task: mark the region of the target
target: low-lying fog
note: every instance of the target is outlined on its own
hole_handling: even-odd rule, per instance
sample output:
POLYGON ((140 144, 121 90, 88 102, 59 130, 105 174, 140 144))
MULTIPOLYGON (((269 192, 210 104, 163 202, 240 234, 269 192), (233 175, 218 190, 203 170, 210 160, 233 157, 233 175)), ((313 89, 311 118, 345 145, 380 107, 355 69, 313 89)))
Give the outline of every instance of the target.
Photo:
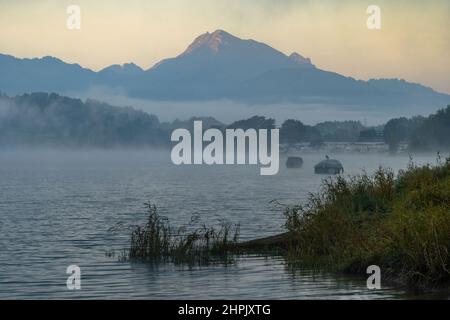
POLYGON ((367 126, 373 126, 383 124, 392 118, 403 117, 409 117, 419 115, 427 116, 444 106, 416 106, 400 107, 396 106, 388 107, 382 107, 374 106, 369 109, 367 106, 330 104, 304 103, 249 104, 227 100, 191 102, 171 101, 153 101, 131 98, 120 92, 109 89, 100 89, 96 88, 84 93, 76 93, 71 95, 83 99, 91 98, 108 103, 115 106, 129 106, 157 116, 163 122, 169 122, 176 119, 185 120, 195 116, 201 117, 211 116, 224 123, 228 123, 258 115, 274 118, 279 125, 288 119, 297 119, 308 125, 313 125, 325 121, 333 121, 356 120, 367 126))

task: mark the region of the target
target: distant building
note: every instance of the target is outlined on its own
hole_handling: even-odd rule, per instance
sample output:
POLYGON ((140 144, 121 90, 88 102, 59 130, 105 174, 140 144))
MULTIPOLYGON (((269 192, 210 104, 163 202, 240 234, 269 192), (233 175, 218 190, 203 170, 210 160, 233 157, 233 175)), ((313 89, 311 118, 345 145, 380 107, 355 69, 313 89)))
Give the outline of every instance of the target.
POLYGON ((333 154, 340 153, 347 153, 351 152, 358 153, 389 153, 389 146, 382 141, 374 141, 372 142, 325 142, 320 146, 312 146, 308 143, 299 143, 291 145, 285 144, 280 144, 280 152, 284 154, 290 154, 313 153, 321 152, 333 154))
POLYGON ((373 128, 369 129, 366 129, 361 131, 358 139, 359 142, 383 142, 384 140, 384 134, 382 130, 378 130, 373 128))

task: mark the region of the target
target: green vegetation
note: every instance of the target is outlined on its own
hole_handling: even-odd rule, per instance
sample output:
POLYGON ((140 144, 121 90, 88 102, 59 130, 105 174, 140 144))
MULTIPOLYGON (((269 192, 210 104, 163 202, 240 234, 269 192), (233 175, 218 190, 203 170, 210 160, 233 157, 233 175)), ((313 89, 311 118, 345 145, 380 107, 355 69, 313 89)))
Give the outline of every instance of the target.
POLYGON ((267 118, 263 116, 254 116, 252 117, 247 119, 241 120, 236 121, 227 126, 226 128, 232 129, 236 129, 238 128, 246 130, 249 129, 270 129, 268 130, 275 128, 275 120, 271 118, 267 118))
POLYGON ((304 125, 301 121, 289 119, 284 122, 281 127, 280 130, 281 143, 293 144, 301 142, 309 142, 313 140, 317 140, 321 138, 320 132, 316 128, 306 125, 304 125))
POLYGON ((423 123, 425 118, 418 116, 410 119, 404 118, 406 117, 392 119, 388 121, 384 128, 384 140, 389 146, 390 151, 394 153, 397 151, 401 142, 405 142, 408 143, 412 135, 423 123))
POLYGON ((170 134, 163 130, 157 117, 128 107, 114 107, 107 104, 88 99, 84 102, 79 99, 73 99, 55 94, 41 93, 32 93, 11 98, 4 96, 0 96, 0 146, 27 146, 36 147, 40 146, 51 147, 117 147, 126 146, 135 147, 139 146, 168 147, 170 140, 170 134))
POLYGON ((417 130, 414 131, 411 138, 411 150, 428 151, 450 150, 450 104, 447 108, 439 110, 436 114, 430 115, 417 130))
POLYGON ((289 231, 287 255, 292 263, 364 274, 368 265, 379 265, 384 275, 418 287, 437 287, 450 284, 450 158, 446 161, 435 167, 426 166, 418 167, 411 164, 407 170, 400 171, 396 180, 392 172, 381 168, 372 176, 365 174, 348 179, 341 177, 325 180, 319 193, 311 195, 307 204, 285 209, 286 227, 289 231))
POLYGON ((357 140, 359 136, 361 131, 366 128, 358 121, 353 121, 350 120, 346 121, 327 121, 316 124, 314 127, 318 129, 321 135, 323 140, 328 141, 334 141, 341 142, 343 141, 352 142, 357 140))
POLYGON ((408 143, 410 151, 436 152, 446 150, 450 150, 450 105, 445 108, 440 110, 426 118, 418 116, 408 119, 403 117, 401 118, 392 119, 388 121, 384 128, 384 140, 389 146, 391 152, 397 152, 400 142, 408 143))
POLYGON ((288 119, 280 126, 280 135, 281 143, 285 143, 290 145, 303 142, 310 142, 313 146, 321 141, 336 141, 343 142, 341 141, 352 142, 357 141, 361 131, 365 128, 359 121, 328 121, 319 123, 313 126, 305 125, 300 121, 292 119, 288 119))
POLYGON ((229 263, 233 262, 233 256, 232 252, 235 252, 239 234, 239 226, 234 227, 229 224, 223 224, 218 228, 202 226, 188 231, 183 228, 173 228, 170 224, 169 220, 158 213, 155 205, 146 202, 148 213, 148 220, 145 225, 136 227, 132 232, 130 248, 122 259, 131 260, 137 260, 151 262, 166 262, 196 264, 208 264, 217 262, 224 263, 229 263))

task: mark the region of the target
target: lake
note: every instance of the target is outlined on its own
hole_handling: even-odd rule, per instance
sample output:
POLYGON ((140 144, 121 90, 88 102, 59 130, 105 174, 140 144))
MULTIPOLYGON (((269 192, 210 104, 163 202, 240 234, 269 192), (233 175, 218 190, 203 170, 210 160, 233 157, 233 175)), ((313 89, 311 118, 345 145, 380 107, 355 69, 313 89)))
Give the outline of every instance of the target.
MULTIPOLYGON (((420 296, 382 282, 382 290, 367 290, 364 278, 306 270, 291 270, 282 257, 243 256, 238 258, 235 264, 192 267, 167 263, 156 265, 122 262, 106 253, 119 252, 127 247, 130 231, 125 227, 143 223, 147 217, 143 202, 151 201, 157 205, 161 214, 168 217, 173 225, 182 226, 193 220, 212 225, 225 221, 241 225, 241 241, 283 232, 283 211, 269 203, 273 198, 285 204, 296 204, 304 201, 309 192, 317 191, 324 176, 313 174, 313 166, 323 158, 322 154, 303 154, 304 164, 301 169, 286 169, 282 157, 279 172, 276 176, 260 176, 258 167, 242 165, 226 166, 176 166, 171 163, 169 153, 157 151, 47 151, 0 151, 0 299, 45 299, 62 298, 71 299, 116 298, 159 299, 349 299, 422 298, 431 296, 420 296), (81 290, 68 290, 66 268, 74 264, 81 268, 81 290), (123 226, 114 231, 109 228, 123 226)), ((372 172, 380 165, 396 170, 407 167, 409 157, 367 154, 330 155, 342 161, 345 169, 345 175, 372 172)), ((416 163, 436 163, 436 155, 413 157, 416 163)))

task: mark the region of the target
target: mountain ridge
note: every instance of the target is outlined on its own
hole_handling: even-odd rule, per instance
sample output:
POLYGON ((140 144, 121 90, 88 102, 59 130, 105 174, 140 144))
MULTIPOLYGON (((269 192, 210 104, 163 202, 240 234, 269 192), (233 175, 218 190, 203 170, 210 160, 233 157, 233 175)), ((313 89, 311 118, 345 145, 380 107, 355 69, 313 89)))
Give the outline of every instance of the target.
POLYGON ((333 103, 359 104, 365 108, 367 104, 392 106, 397 105, 420 104, 440 106, 450 103, 450 95, 438 92, 429 87, 399 79, 381 79, 359 80, 330 71, 323 70, 315 66, 309 58, 295 52, 288 55, 264 43, 249 39, 242 39, 220 29, 211 33, 207 32, 198 36, 177 56, 162 60, 146 70, 133 63, 117 64, 106 67, 99 71, 94 71, 75 63, 67 63, 60 59, 49 56, 22 59, 9 55, 0 54, 0 91, 10 94, 19 94, 36 91, 55 92, 62 94, 86 91, 95 86, 102 86, 121 89, 130 97, 152 100, 201 101, 224 99, 242 101, 250 103, 327 101, 333 103))

